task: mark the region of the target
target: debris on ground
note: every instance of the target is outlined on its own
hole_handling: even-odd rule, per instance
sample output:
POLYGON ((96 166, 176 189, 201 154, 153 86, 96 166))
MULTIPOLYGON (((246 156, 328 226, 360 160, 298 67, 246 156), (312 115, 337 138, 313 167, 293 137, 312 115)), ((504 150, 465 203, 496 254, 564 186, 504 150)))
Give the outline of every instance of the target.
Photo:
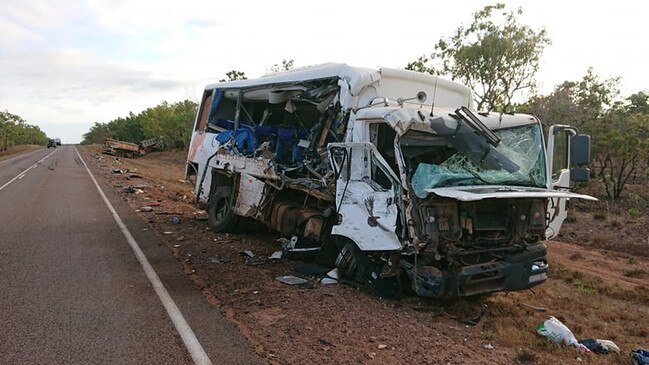
POLYGON ((337 280, 341 279, 340 278, 339 272, 337 268, 335 268, 326 273, 327 277, 337 280))
POLYGON ((337 284, 338 282, 338 280, 327 277, 325 277, 320 280, 320 283, 324 285, 337 284))
POLYGON ((468 325, 475 326, 479 323, 486 312, 487 306, 487 305, 483 303, 480 305, 480 309, 477 315, 471 318, 465 319, 463 322, 468 325))
POLYGON ((127 186, 123 188, 123 192, 127 194, 130 194, 135 192, 135 189, 130 185, 127 186))
POLYGON ((281 250, 277 251, 276 251, 272 253, 270 257, 269 255, 269 259, 274 260, 279 260, 281 259, 283 255, 283 251, 281 250))
POLYGON ((289 285, 299 285, 308 283, 308 280, 294 276, 288 275, 284 276, 282 276, 276 277, 276 280, 289 285))
POLYGON ((522 307, 528 308, 539 312, 545 312, 549 309, 548 308, 536 306, 531 305, 524 303, 522 303, 518 304, 522 307))
POLYGON ((619 353, 620 349, 615 343, 609 340, 593 339, 584 339, 577 342, 582 345, 583 345, 593 352, 599 354, 608 354, 612 352, 619 353))
POLYGON ((536 329, 539 334, 548 338, 552 342, 558 344, 565 344, 576 348, 585 352, 591 352, 588 348, 578 342, 571 330, 555 317, 551 316, 549 319, 538 325, 536 329))
POLYGON ((171 224, 175 225, 180 224, 180 219, 179 217, 174 215, 170 219, 171 224))
POLYGON ((149 206, 144 206, 140 208, 140 212, 152 212, 154 210, 153 207, 149 206))
POLYGON ((218 264, 229 263, 230 261, 229 257, 219 256, 208 257, 208 262, 212 263, 213 264, 218 264))
POLYGON ((170 235, 174 233, 175 232, 169 231, 165 231, 161 233, 164 235, 170 235))
POLYGON ((246 251, 241 251, 240 254, 244 255, 251 258, 254 258, 255 256, 253 252, 249 250, 244 250, 246 251))
POLYGON ((631 352, 632 356, 633 364, 636 365, 649 365, 649 350, 642 349, 638 349, 631 352))

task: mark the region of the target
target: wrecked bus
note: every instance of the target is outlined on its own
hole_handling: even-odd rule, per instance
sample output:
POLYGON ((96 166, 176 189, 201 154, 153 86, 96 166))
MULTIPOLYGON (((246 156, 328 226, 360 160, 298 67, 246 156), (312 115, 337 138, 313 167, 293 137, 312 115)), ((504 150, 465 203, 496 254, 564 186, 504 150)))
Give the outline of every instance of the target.
POLYGON ((326 64, 268 75, 260 78, 207 85, 198 111, 187 160, 187 178, 195 183, 196 203, 207 208, 210 228, 218 232, 232 230, 240 219, 251 218, 292 239, 283 247, 288 254, 315 253, 319 261, 337 267, 342 278, 355 280, 381 291, 410 290, 425 297, 448 298, 531 288, 547 280, 547 249, 542 241, 556 236, 566 215, 566 200, 573 198, 595 199, 568 191, 571 181, 587 180, 591 140, 570 126, 552 126, 545 139, 540 121, 532 115, 475 112, 472 108, 471 91, 465 86, 433 76, 404 70, 355 68, 342 64, 326 64))

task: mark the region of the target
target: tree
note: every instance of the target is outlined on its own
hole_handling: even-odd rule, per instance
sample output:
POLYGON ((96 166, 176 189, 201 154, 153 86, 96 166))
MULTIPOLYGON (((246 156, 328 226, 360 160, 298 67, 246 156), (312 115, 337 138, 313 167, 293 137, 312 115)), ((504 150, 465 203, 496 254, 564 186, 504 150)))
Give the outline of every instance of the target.
POLYGON ((88 132, 83 135, 83 140, 80 144, 94 144, 103 143, 106 138, 112 138, 114 137, 112 133, 108 124, 95 122, 88 132))
POLYGON ((629 113, 624 106, 609 111, 602 119, 588 125, 587 132, 593 136, 593 153, 598 171, 604 185, 607 196, 612 200, 619 199, 629 179, 636 171, 640 158, 646 155, 649 150, 649 115, 640 113, 629 113))
POLYGON ((42 145, 47 142, 47 138, 44 132, 37 126, 27 124, 25 120, 21 117, 5 110, 0 112, 0 151, 6 150, 14 145, 31 144, 38 144, 42 145))
POLYGON ((270 71, 271 73, 275 73, 292 70, 294 67, 294 60, 292 59, 288 59, 290 60, 283 59, 281 65, 277 64, 277 63, 272 66, 271 65, 270 71))
POLYGON ((496 110, 506 112, 512 111, 514 97, 521 92, 535 88, 535 75, 539 67, 539 59, 545 47, 551 43, 544 29, 536 31, 518 22, 516 17, 522 14, 520 7, 516 12, 505 9, 505 4, 498 4, 486 7, 474 14, 474 20, 468 27, 460 26, 452 36, 438 41, 433 52, 428 56, 423 56, 408 65, 408 69, 422 71, 435 74, 447 74, 465 84, 472 89, 479 110, 496 110))
POLYGON ((244 72, 239 71, 235 70, 232 70, 226 73, 226 75, 227 79, 222 79, 218 81, 220 82, 225 82, 239 80, 243 80, 247 79, 244 72))
POLYGON ((145 139, 154 138, 162 139, 164 145, 174 148, 185 148, 188 144, 191 137, 192 128, 197 109, 197 103, 188 100, 171 104, 165 101, 154 107, 148 108, 137 115, 131 112, 127 117, 120 117, 107 123, 95 123, 85 135, 82 144, 101 143, 107 138, 112 138, 135 143, 145 139))
POLYGON ((22 122, 24 122, 22 118, 17 115, 12 114, 5 110, 0 113, 0 151, 4 151, 8 149, 13 143, 16 131, 16 125, 22 122))
POLYGON ((643 92, 639 92, 632 95, 627 99, 629 103, 626 109, 629 113, 649 115, 649 94, 643 92))
POLYGON ((546 127, 556 124, 566 124, 578 127, 582 127, 589 122, 597 121, 614 103, 619 94, 619 77, 602 80, 590 67, 580 81, 565 81, 556 87, 550 95, 535 95, 527 103, 516 106, 516 111, 536 115, 546 127))

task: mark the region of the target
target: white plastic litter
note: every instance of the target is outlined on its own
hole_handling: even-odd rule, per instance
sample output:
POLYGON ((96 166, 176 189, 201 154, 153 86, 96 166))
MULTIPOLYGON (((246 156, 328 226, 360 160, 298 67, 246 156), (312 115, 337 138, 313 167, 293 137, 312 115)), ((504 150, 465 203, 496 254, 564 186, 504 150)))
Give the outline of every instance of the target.
POLYGON ((329 277, 325 277, 321 279, 320 283, 324 285, 337 284, 338 282, 338 280, 329 277))
POLYGON ((539 325, 536 329, 539 334, 548 338, 552 342, 559 344, 564 343, 585 352, 591 352, 588 348, 578 342, 571 330, 555 317, 551 316, 550 318, 539 325))
POLYGON ((613 342, 609 340, 607 340, 597 339, 597 341, 602 347, 604 349, 609 353, 613 352, 618 353, 620 353, 620 348, 613 342))
POLYGON ((339 273, 337 268, 334 268, 326 274, 327 276, 327 277, 337 280, 341 279, 340 278, 339 273))

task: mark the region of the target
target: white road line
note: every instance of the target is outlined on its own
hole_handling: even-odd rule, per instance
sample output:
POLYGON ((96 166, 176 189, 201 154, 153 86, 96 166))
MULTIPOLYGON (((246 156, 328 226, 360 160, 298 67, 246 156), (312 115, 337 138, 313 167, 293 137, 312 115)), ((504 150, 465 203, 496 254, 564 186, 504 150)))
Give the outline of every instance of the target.
POLYGON ((28 171, 34 168, 40 164, 50 156, 57 151, 55 150, 54 150, 40 160, 35 163, 25 170, 20 173, 15 177, 0 187, 0 191, 2 190, 10 184, 15 181, 22 178, 28 171))
POLYGON ((118 214, 106 196, 76 148, 74 147, 76 152, 97 189, 99 193, 135 254, 158 296, 190 354, 196 365, 212 365, 211 361, 188 324, 177 306, 169 294, 143 252, 118 214))

